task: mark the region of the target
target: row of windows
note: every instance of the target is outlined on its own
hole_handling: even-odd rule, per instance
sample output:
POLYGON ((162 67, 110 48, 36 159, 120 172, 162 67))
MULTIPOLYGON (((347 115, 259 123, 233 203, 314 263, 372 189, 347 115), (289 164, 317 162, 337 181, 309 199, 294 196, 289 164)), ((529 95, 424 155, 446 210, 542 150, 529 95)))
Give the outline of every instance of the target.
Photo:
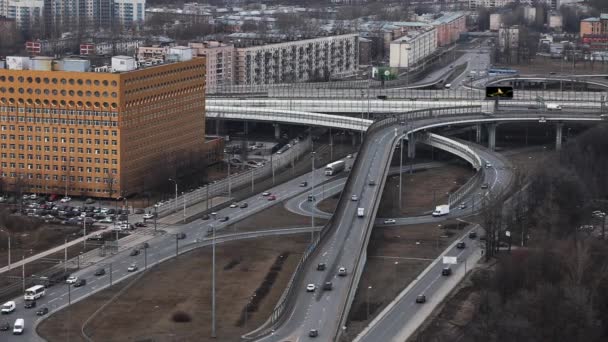
POLYGON ((132 88, 125 91, 125 94, 139 93, 140 92, 154 89, 163 88, 168 87, 166 86, 181 84, 189 81, 196 80, 203 80, 201 75, 194 75, 196 76, 186 77, 182 78, 165 82, 150 84, 145 85, 139 88, 132 88))
MULTIPOLYGON (((74 147, 60 147, 54 146, 28 145, 27 151, 41 151, 43 150, 47 152, 58 152, 60 151, 66 153, 69 151, 71 153, 90 154, 94 154, 98 155, 103 153, 105 155, 118 155, 117 150, 85 148, 81 147, 76 148, 74 147)), ((20 145, 12 144, 1 143, 0 148, 4 149, 19 150, 26 150, 25 145, 19 144, 20 145)))
MULTIPOLYGON (((80 192, 80 194, 85 193, 108 193, 111 191, 105 188, 103 189, 99 189, 83 188, 67 187, 70 192, 80 192)), ((49 193, 55 191, 62 191, 66 188, 59 189, 52 187, 40 185, 32 185, 34 186, 29 186, 30 192, 37 192, 35 193, 42 192, 49 193)), ((112 193, 116 194, 116 189, 114 189, 112 193)), ((25 190, 28 188, 24 189, 25 190)))
POLYGON ((74 125, 104 126, 107 127, 118 127, 118 122, 103 121, 95 120, 86 120, 64 119, 58 119, 34 117, 24 117, 4 116, 0 116, 0 121, 18 122, 39 123, 51 124, 74 125))
POLYGON ((107 87, 111 85, 111 86, 115 87, 118 85, 117 81, 100 80, 82 79, 68 79, 64 78, 32 77, 27 77, 19 76, 16 78, 13 76, 8 76, 0 75, 0 82, 13 82, 16 80, 20 83, 52 84, 73 85, 86 85, 90 86, 91 85, 107 87))
MULTIPOLYGON (((98 130, 86 129, 78 128, 80 129, 68 128, 48 127, 32 126, 28 126, 0 125, 0 131, 13 131, 17 130, 21 132, 31 132, 35 131, 35 132, 56 133, 66 134, 68 133, 73 135, 77 133, 81 135, 85 134, 89 136, 95 134, 93 135, 99 136, 103 133, 104 136, 118 136, 118 131, 114 130, 98 130)), ((0 120, 7 121, 6 117, 0 116, 0 120)))
MULTIPOLYGON (((74 176, 69 176, 69 180, 72 182, 79 182, 96 183, 115 184, 119 183, 116 179, 112 178, 92 177, 74 176)), ((62 176, 57 175, 29 174, 24 174, 25 178, 30 179, 46 180, 63 181, 67 181, 68 177, 64 175, 62 176)), ((10 172, 8 173, 2 173, 2 177, 7 177, 16 178, 22 176, 15 172, 10 172)), ((90 188, 89 191, 93 191, 90 188)), ((74 189, 73 187, 69 189, 74 189)))
MULTIPOLYGON (((90 167, 74 167, 72 166, 68 167, 64 165, 60 166, 56 165, 30 164, 19 163, 9 162, 2 162, 1 166, 5 168, 9 167, 12 168, 16 168, 25 169, 26 167, 31 170, 36 169, 36 170, 57 171, 67 171, 68 169, 72 172, 77 172, 84 173, 86 169, 86 173, 102 173, 101 168, 97 167, 94 168, 90 167)), ((103 168, 103 174, 110 174, 110 169, 108 168, 103 168)), ((111 169, 111 173, 114 175, 117 175, 117 169, 111 169)))
MULTIPOLYGON (((68 158, 64 156, 58 157, 60 156, 43 155, 35 154, 37 155, 28 154, 27 156, 28 160, 51 161, 59 162, 60 160, 63 162, 75 163, 75 162, 82 163, 86 162, 88 165, 94 162, 97 164, 101 164, 103 160, 103 164, 110 164, 110 159, 106 158, 79 157, 75 157, 71 156, 68 158)), ((6 160, 10 155, 10 158, 15 158, 15 154, 3 152, 1 157, 6 160)), ((111 162, 114 166, 118 164, 118 159, 112 159, 111 162)), ((19 159, 24 159, 25 155, 19 154, 19 159)), ((5 161, 2 162, 5 163, 5 161)))
POLYGON ((203 65, 193 65, 191 66, 187 66, 174 69, 168 71, 164 71, 151 74, 143 76, 133 77, 125 80, 125 85, 129 84, 134 83, 152 80, 159 79, 165 79, 165 78, 175 74, 187 71, 190 71, 198 69, 202 71, 204 76, 204 72, 205 66, 203 65))
POLYGON ((52 106, 54 107, 61 106, 94 108, 117 109, 119 105, 115 102, 110 103, 108 102, 75 101, 71 100, 68 101, 64 100, 51 100, 45 99, 41 100, 39 99, 31 100, 33 99, 14 98, 10 98, 0 97, 0 104, 6 105, 8 104, 12 105, 16 104, 34 106, 34 105, 41 106, 41 105, 48 106, 52 106))
POLYGON ((168 99, 174 97, 180 96, 179 99, 181 102, 184 98, 183 95, 191 93, 198 92, 202 93, 204 91, 204 87, 199 85, 200 86, 195 86, 173 91, 168 92, 161 94, 149 96, 139 99, 132 101, 126 102, 125 108, 129 108, 133 106, 139 106, 143 104, 150 103, 160 102, 162 100, 168 99))
MULTIPOLYGON (((29 136, 19 135, 17 136, 12 134, 8 135, 4 134, 0 134, 0 140, 9 140, 30 141, 43 142, 65 143, 69 142, 71 144, 84 144, 85 142, 90 145, 94 143, 96 145, 101 145, 102 143, 107 146, 110 145, 110 140, 106 139, 100 140, 102 139, 67 138, 63 137, 35 136, 29 136)), ((115 146, 119 145, 117 140, 111 140, 111 145, 115 146)))
POLYGON ((118 113, 116 112, 88 111, 84 110, 51 109, 47 108, 26 108, 22 107, 0 106, 0 112, 14 113, 19 112, 17 113, 44 114, 67 115, 96 116, 99 117, 118 117, 118 113))
POLYGON ((0 89, 0 93, 5 93, 7 92, 11 94, 17 92, 20 94, 24 94, 24 93, 40 95, 42 94, 47 95, 51 95, 51 94, 55 96, 59 95, 66 96, 75 96, 84 97, 82 96, 91 97, 101 97, 99 96, 107 97, 112 96, 110 97, 116 98, 119 94, 116 92, 112 92, 110 93, 106 91, 101 92, 99 91, 88 91, 76 90, 78 91, 61 89, 62 90, 54 89, 44 89, 22 88, 5 87, 1 86, 0 89))

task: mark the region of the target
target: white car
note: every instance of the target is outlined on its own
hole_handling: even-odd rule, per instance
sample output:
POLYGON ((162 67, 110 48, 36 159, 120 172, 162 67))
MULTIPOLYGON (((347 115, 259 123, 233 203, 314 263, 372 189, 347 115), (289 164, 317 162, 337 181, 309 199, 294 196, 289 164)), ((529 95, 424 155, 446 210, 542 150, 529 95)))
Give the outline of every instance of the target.
POLYGON ((485 167, 487 168, 491 168, 492 166, 493 165, 489 162, 486 162, 485 167))
POLYGON ((154 218, 154 214, 148 213, 143 215, 143 219, 150 219, 154 218))
POLYGON ((100 211, 101 214, 106 214, 109 210, 109 208, 101 208, 100 211))
POLYGON ((71 200, 71 198, 69 197, 65 197, 61 199, 60 202, 65 203, 70 202, 71 200))
POLYGON ((16 306, 15 302, 13 301, 9 301, 4 304, 3 305, 1 311, 2 314, 9 314, 13 312, 15 310, 16 306))
POLYGON ((353 156, 352 154, 348 154, 346 158, 350 159, 354 157, 353 156))
POLYGON ((316 288, 316 285, 314 284, 308 284, 306 288, 306 291, 309 292, 314 292, 316 288))
POLYGON ((467 207, 466 203, 461 203, 458 208, 462 210, 462 209, 466 209, 467 207))
POLYGON ((238 203, 234 202, 228 207, 233 208, 237 208, 238 207, 238 203))
POLYGON ((272 194, 269 192, 264 192, 263 191, 262 196, 269 196, 272 194))
POLYGON ((133 272, 138 270, 138 266, 135 264, 131 264, 127 269, 128 272, 133 272))
POLYGON ((396 222, 396 220, 394 219, 385 219, 384 222, 384 224, 395 224, 396 222))
POLYGON ((37 195, 35 194, 31 194, 29 198, 33 200, 36 200, 37 199, 37 195))
POLYGON ((347 271, 345 267, 340 267, 338 271, 338 275, 341 276, 345 276, 347 275, 347 271))
POLYGON ((77 282, 79 277, 71 275, 73 276, 69 276, 66 281, 67 284, 73 284, 77 282))
POLYGON ((351 200, 353 201, 357 201, 358 200, 358 196, 354 194, 351 196, 351 200))

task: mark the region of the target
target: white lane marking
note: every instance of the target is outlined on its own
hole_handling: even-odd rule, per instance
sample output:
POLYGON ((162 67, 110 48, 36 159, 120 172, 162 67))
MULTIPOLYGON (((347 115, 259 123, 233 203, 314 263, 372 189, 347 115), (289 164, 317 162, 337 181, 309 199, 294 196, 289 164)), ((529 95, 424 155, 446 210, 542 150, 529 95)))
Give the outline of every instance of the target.
POLYGON ((49 301, 47 302, 50 303, 51 303, 61 298, 59 297, 53 299, 49 301))

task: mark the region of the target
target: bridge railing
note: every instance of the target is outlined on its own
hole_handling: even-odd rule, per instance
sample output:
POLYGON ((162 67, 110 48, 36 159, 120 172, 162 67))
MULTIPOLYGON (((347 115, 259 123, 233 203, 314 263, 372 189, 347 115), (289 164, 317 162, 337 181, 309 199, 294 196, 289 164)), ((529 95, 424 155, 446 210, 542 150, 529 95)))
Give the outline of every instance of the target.
POLYGON ((182 210, 185 201, 187 207, 223 194, 227 194, 231 190, 248 184, 257 179, 266 178, 270 176, 276 171, 293 163, 304 153, 310 149, 311 143, 310 135, 298 143, 284 153, 279 155, 271 155, 271 159, 264 166, 241 172, 235 169, 235 173, 229 177, 207 185, 192 192, 183 194, 177 198, 177 202, 174 198, 157 208, 158 217, 162 217, 175 212, 182 210))

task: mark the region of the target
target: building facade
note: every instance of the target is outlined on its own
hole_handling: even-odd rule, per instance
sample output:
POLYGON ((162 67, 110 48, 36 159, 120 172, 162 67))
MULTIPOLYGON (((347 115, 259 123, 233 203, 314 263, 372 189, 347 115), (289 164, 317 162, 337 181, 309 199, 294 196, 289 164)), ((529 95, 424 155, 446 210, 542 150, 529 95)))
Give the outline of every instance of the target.
POLYGON ((41 27, 43 23, 44 4, 44 0, 8 0, 5 6, 6 10, 6 17, 15 19, 17 28, 22 31, 29 31, 33 29, 41 27))
POLYGON ((11 64, 24 69, 37 67, 38 70, 0 69, 0 174, 8 187, 18 191, 112 198, 140 191, 153 181, 154 171, 180 156, 205 154, 205 117, 204 113, 205 59, 200 58, 139 69, 132 68, 134 60, 130 57, 114 57, 110 70, 87 71, 82 59, 69 68, 66 60, 53 62, 52 58, 11 64), (56 64, 63 65, 63 71, 54 71, 56 64))
POLYGON ((437 32, 437 44, 439 47, 449 45, 455 42, 460 38, 460 34, 467 31, 466 26, 466 17, 464 13, 460 12, 456 12, 452 13, 447 13, 438 18, 430 23, 436 28, 437 32))
POLYGON ((433 27, 429 27, 425 29, 417 31, 409 31, 408 34, 392 42, 390 46, 390 60, 389 64, 391 67, 404 68, 408 68, 412 67, 417 63, 437 50, 437 30, 433 27))
POLYGON ((328 80, 330 79, 352 75, 358 70, 358 42, 359 36, 355 34, 342 35, 256 46, 236 48, 235 71, 235 83, 239 85, 256 85, 328 80))
POLYGON ((113 0, 114 7, 113 12, 115 20, 115 23, 120 25, 124 27, 130 27, 139 25, 144 23, 145 17, 145 0, 113 0))
POLYGON ((197 56, 204 56, 207 62, 206 78, 207 90, 209 92, 213 92, 219 87, 226 86, 230 86, 234 84, 234 63, 235 49, 233 44, 226 44, 216 41, 205 41, 207 42, 195 43, 189 43, 188 46, 195 49, 197 56))

